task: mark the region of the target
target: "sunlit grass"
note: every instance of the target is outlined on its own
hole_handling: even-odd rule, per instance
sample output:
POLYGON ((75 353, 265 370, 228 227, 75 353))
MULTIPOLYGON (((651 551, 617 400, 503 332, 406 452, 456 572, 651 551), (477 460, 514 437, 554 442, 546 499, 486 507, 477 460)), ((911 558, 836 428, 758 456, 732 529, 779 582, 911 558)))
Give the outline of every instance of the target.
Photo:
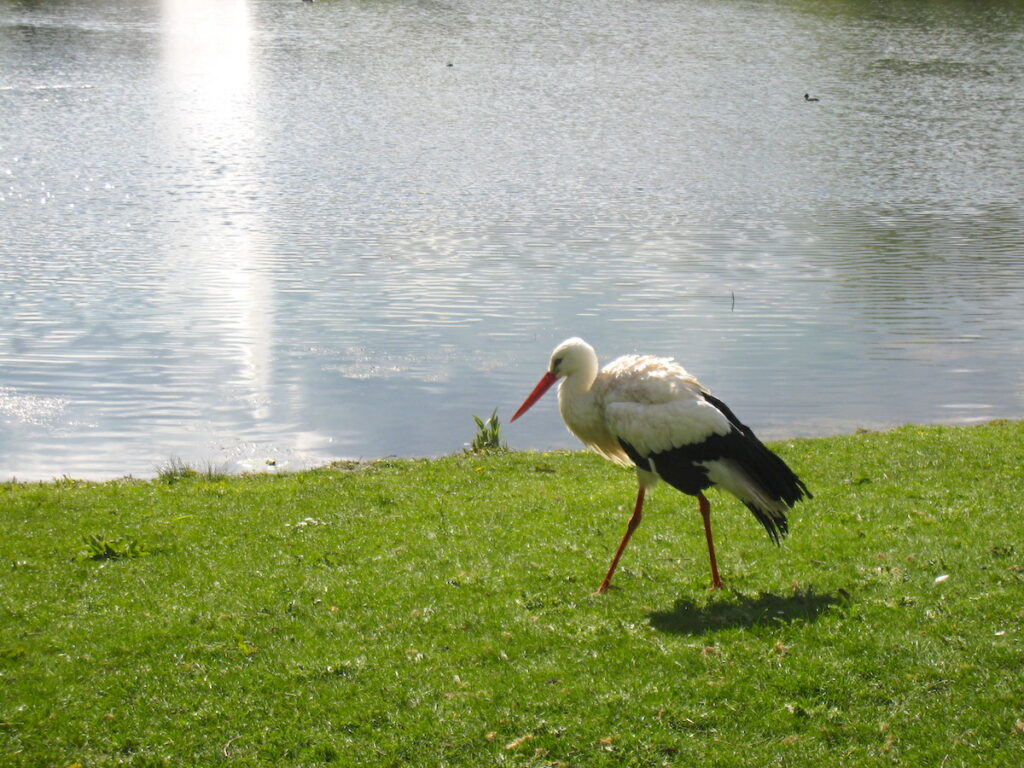
POLYGON ((711 594, 702 530, 693 499, 659 487, 607 595, 593 595, 631 510, 632 474, 585 453, 461 455, 432 461, 387 461, 300 473, 209 478, 185 473, 168 482, 0 484, 0 565, 4 573, 0 602, 0 764, 7 766, 352 765, 795 766, 1024 765, 1024 662, 1022 422, 967 429, 910 427, 884 433, 775 444, 816 495, 793 512, 790 537, 777 549, 738 501, 715 496, 716 541, 726 590, 711 594), (145 557, 83 557, 83 537, 95 534, 121 550, 131 541, 145 557))

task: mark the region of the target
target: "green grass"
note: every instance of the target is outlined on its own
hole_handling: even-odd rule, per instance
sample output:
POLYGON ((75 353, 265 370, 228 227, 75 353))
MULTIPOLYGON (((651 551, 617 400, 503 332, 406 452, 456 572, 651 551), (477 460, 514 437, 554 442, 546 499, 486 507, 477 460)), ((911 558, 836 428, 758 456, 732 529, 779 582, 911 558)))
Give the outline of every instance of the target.
POLYGON ((222 477, 176 472, 151 482, 0 484, 0 766, 660 766, 1018 766, 1024 764, 1024 472, 1024 421, 972 428, 922 427, 775 445, 816 494, 792 513, 790 537, 777 549, 739 502, 720 494, 712 498, 724 592, 711 594, 701 522, 692 498, 659 487, 607 595, 593 596, 632 508, 633 475, 586 453, 461 455, 431 461, 388 461, 285 475, 222 477), (88 542, 122 553, 103 558, 88 542))

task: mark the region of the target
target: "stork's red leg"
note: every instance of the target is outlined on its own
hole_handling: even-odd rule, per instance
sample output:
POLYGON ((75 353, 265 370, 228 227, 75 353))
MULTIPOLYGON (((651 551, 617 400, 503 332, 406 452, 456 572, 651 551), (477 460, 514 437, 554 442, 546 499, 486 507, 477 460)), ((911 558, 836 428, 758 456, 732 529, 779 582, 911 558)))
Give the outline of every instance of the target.
POLYGON ((616 569, 620 558, 633 533, 640 523, 642 516, 642 508, 645 492, 643 486, 639 486, 634 512, 628 523, 626 531, 612 560, 610 566, 602 583, 596 592, 599 594, 603 593, 608 589, 612 576, 616 569))
POLYGON ((710 521, 710 504, 706 497, 699 491, 697 497, 699 502, 699 506, 703 519, 709 554, 712 577, 712 589, 721 589, 723 585, 719 576, 717 565, 710 521))

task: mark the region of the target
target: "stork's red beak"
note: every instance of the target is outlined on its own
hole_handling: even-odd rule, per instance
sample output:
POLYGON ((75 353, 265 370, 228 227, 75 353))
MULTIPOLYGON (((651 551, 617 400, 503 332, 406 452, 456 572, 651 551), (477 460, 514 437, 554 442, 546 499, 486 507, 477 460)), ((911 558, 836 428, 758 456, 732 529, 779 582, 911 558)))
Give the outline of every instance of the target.
POLYGON ((557 381, 557 377, 553 373, 547 372, 540 380, 536 386, 509 421, 513 422, 524 413, 543 396, 548 389, 557 381))

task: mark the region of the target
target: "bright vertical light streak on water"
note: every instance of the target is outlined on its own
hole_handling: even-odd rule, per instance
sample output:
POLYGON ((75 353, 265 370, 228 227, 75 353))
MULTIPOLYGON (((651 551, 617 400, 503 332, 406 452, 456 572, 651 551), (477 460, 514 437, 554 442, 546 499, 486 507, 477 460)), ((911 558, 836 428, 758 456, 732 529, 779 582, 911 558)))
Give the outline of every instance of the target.
POLYGON ((187 367, 182 374, 201 378, 211 370, 225 377, 205 382, 209 386, 224 389, 226 400, 240 401, 256 423, 268 416, 274 333, 272 276, 261 267, 255 245, 263 226, 252 188, 259 174, 261 130, 253 104, 252 20, 248 1, 162 0, 160 24, 160 62, 164 121, 160 124, 165 184, 176 190, 170 208, 162 213, 160 242, 170 303, 168 316, 176 318, 188 335, 197 359, 208 355, 216 360, 187 367))

